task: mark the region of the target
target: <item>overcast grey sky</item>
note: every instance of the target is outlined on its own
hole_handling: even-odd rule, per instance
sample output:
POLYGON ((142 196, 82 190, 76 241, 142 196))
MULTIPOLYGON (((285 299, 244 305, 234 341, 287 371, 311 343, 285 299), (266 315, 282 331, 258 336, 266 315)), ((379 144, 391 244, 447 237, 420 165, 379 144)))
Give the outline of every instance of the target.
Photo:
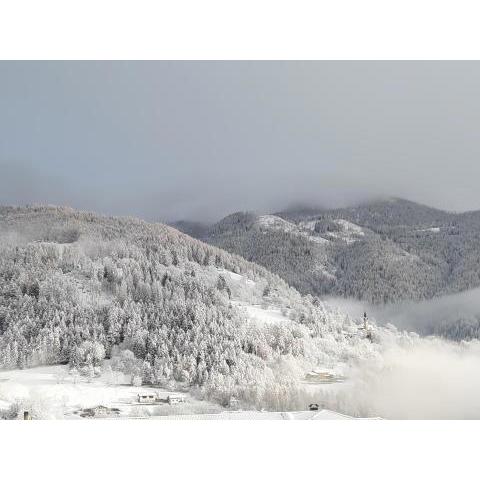
POLYGON ((329 206, 343 205, 378 195, 400 196, 450 210, 479 209, 480 205, 480 62, 323 62, 0 62, 0 204, 54 203, 111 214, 134 215, 156 220, 195 218, 214 219, 237 210, 277 210, 290 204, 308 202, 329 206))

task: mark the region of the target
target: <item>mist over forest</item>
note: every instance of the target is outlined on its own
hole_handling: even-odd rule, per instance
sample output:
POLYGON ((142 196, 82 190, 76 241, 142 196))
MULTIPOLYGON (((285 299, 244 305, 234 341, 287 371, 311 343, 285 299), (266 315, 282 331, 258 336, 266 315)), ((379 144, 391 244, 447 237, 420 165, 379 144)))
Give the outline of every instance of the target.
POLYGON ((435 299, 416 302, 409 301, 391 305, 383 306, 373 305, 369 303, 338 297, 326 297, 325 301, 340 308, 355 317, 360 318, 365 311, 380 324, 391 323, 398 328, 416 332, 423 335, 439 335, 454 340, 469 340, 475 338, 480 338, 480 289, 473 289, 461 293, 443 296, 435 299))

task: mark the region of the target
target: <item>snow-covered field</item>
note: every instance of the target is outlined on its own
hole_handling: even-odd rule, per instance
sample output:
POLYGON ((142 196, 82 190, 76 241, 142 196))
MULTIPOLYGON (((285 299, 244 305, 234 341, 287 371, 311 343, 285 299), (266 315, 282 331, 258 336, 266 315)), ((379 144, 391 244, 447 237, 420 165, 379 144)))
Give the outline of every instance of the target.
POLYGON ((365 235, 363 229, 359 226, 355 224, 342 219, 337 219, 333 221, 342 229, 340 231, 334 232, 328 232, 325 234, 332 238, 340 239, 349 244, 354 242, 365 235))
MULTIPOLYGON (((125 384, 112 385, 107 383, 105 378, 100 377, 90 381, 82 377, 75 378, 68 374, 65 366, 58 365, 21 370, 0 371, 0 410, 6 410, 16 403, 20 404, 19 417, 23 417, 23 411, 29 411, 35 418, 50 419, 81 419, 80 410, 102 406, 112 409, 118 409, 119 415, 107 415, 108 418, 131 418, 185 420, 334 420, 355 419, 336 412, 325 410, 286 412, 227 410, 207 401, 196 399, 187 393, 182 393, 185 397, 185 403, 171 406, 167 403, 141 404, 137 401, 137 394, 154 393, 164 400, 171 394, 176 392, 145 386, 137 387, 125 384)), ((311 385, 311 388, 319 388, 319 385, 311 385)), ((333 386, 324 384, 323 389, 333 386)))
POLYGON ((141 404, 137 402, 137 394, 156 393, 160 399, 165 399, 173 392, 159 388, 144 386, 137 387, 126 384, 109 384, 107 379, 103 376, 89 381, 83 377, 72 377, 64 366, 59 365, 19 370, 0 371, 0 410, 5 410, 17 401, 25 409, 39 410, 45 418, 82 418, 76 413, 79 409, 92 408, 101 405, 110 408, 118 408, 120 417, 147 417, 151 415, 165 415, 178 413, 215 412, 220 410, 219 406, 205 401, 198 400, 185 393, 185 404, 170 405, 166 403, 150 404, 141 404))
POLYGON ((261 227, 276 230, 278 230, 296 235, 305 237, 312 242, 322 244, 328 244, 329 240, 322 237, 312 234, 315 227, 315 221, 305 222, 301 222, 297 225, 274 215, 263 215, 258 218, 258 223, 261 227))
POLYGON ((260 305, 248 304, 244 302, 236 301, 232 301, 232 303, 242 308, 246 314, 249 321, 251 321, 261 326, 262 325, 278 323, 291 321, 287 316, 283 315, 279 309, 271 307, 264 308, 260 305))
POLYGON ((155 417, 155 419, 164 420, 357 420, 357 418, 352 417, 328 410, 322 409, 323 410, 311 411, 281 412, 255 411, 239 411, 223 412, 216 414, 191 415, 155 417))
POLYGON ((421 229, 417 230, 417 232, 426 232, 439 233, 441 229, 438 227, 433 227, 429 228, 421 229))
POLYGON ((274 303, 266 304, 265 299, 262 295, 262 289, 258 287, 255 282, 239 274, 223 269, 215 269, 219 274, 223 275, 228 279, 232 294, 231 304, 242 309, 244 312, 248 322, 252 322, 260 326, 291 321, 288 316, 284 315, 278 307, 274 303), (258 303, 260 300, 263 304, 258 303))
POLYGON ((235 282, 240 282, 240 281, 244 282, 247 286, 253 287, 255 286, 255 282, 237 273, 235 273, 231 271, 219 268, 217 268, 214 270, 220 274, 223 274, 235 282))
POLYGON ((296 225, 279 217, 275 215, 262 215, 258 217, 258 223, 262 226, 284 231, 287 232, 291 232, 298 233, 298 229, 296 225))

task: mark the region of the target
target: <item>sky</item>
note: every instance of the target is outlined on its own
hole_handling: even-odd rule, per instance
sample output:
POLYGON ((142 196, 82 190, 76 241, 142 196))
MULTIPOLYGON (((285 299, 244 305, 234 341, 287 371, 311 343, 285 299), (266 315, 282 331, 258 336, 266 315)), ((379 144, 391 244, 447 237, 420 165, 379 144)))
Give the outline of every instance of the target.
POLYGON ((211 221, 238 210, 275 211, 298 203, 329 207, 344 206, 382 196, 398 196, 452 211, 480 209, 480 62, 322 62, 4 62, 0 62, 0 205, 21 205, 33 203, 65 205, 106 214, 133 215, 160 222, 187 219, 211 221))

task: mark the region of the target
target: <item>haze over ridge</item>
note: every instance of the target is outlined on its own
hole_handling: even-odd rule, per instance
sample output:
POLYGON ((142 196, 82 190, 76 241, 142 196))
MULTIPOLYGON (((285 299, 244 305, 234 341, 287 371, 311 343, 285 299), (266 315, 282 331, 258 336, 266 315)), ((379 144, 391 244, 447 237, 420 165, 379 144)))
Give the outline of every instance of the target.
POLYGON ((211 221, 238 210, 276 211, 296 202, 338 207, 379 196, 402 197, 447 210, 462 211, 480 209, 480 194, 477 187, 480 146, 476 126, 479 122, 480 107, 477 89, 480 78, 480 65, 472 62, 41 62, 2 62, 0 69, 0 204, 61 204, 110 214, 135 215, 152 220, 198 219, 211 221))

